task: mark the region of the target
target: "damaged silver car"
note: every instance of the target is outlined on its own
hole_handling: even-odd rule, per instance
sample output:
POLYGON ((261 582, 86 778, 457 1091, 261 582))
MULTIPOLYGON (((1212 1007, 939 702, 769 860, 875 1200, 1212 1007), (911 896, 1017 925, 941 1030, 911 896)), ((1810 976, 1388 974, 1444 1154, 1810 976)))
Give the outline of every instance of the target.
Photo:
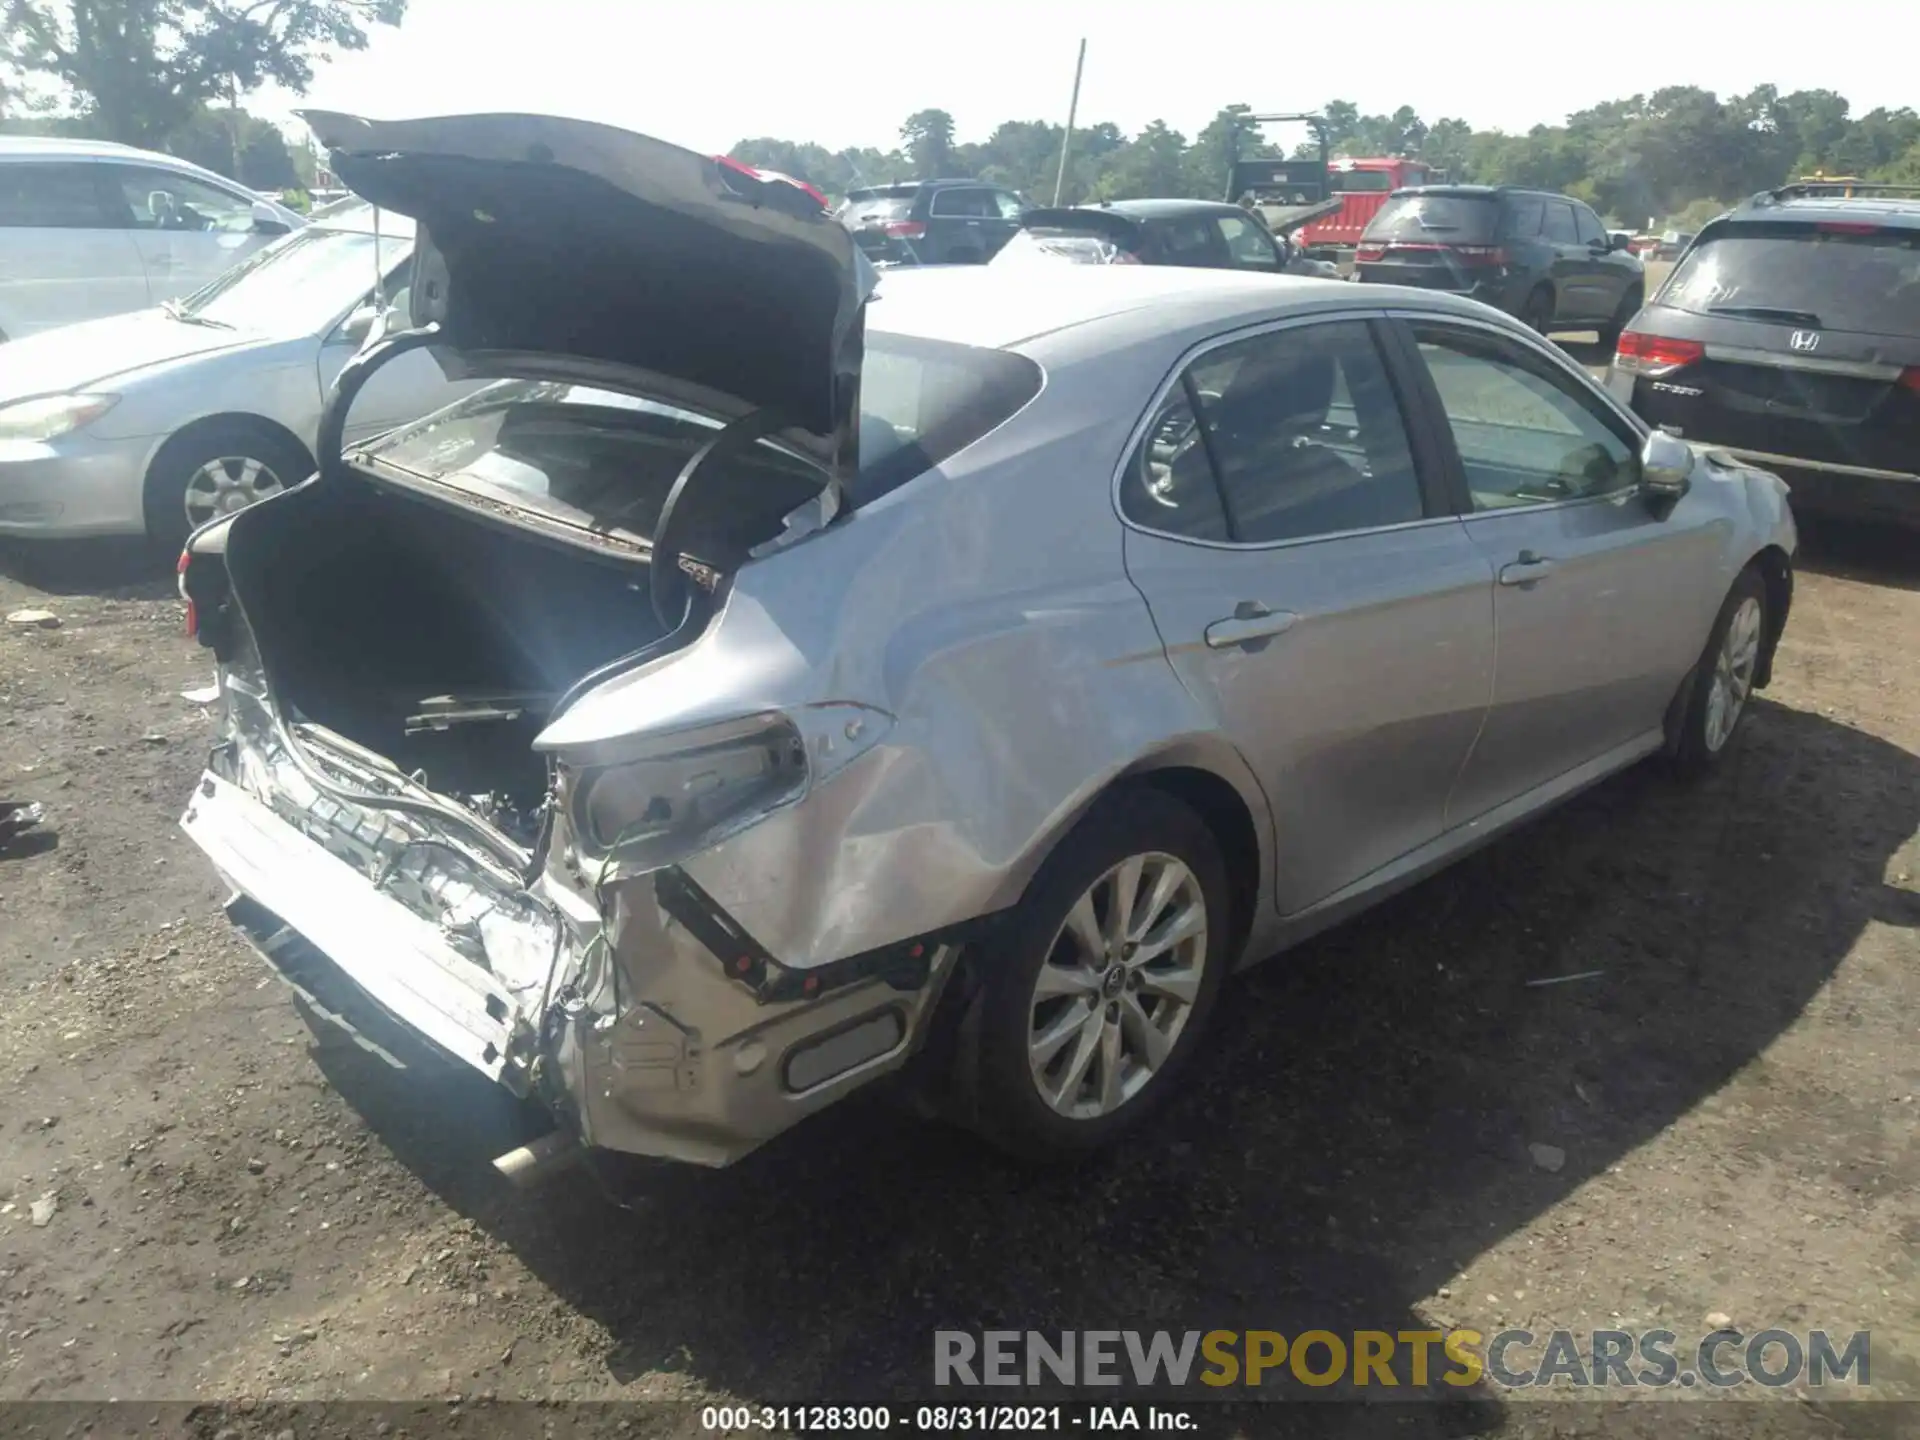
POLYGON ((1406 885, 1545 807, 1658 750, 1696 771, 1718 760, 1768 671, 1790 600, 1794 529, 1777 479, 1648 431, 1551 347, 1504 317, 1444 295, 1195 269, 937 268, 875 276, 846 231, 800 188, 656 141, 575 121, 504 115, 389 123, 311 114, 345 184, 418 225, 410 320, 343 370, 323 426, 316 478, 195 532, 180 562, 191 627, 218 658, 223 728, 182 824, 236 891, 229 912, 313 1010, 401 1064, 397 1036, 475 1068, 554 1115, 546 1156, 590 1146, 723 1165, 866 1083, 915 1063, 948 1111, 1014 1151, 1047 1156, 1099 1146, 1148 1115, 1200 1048, 1224 976, 1406 885), (345 417, 369 373, 423 347, 452 379, 489 382, 428 418, 349 449, 345 417))

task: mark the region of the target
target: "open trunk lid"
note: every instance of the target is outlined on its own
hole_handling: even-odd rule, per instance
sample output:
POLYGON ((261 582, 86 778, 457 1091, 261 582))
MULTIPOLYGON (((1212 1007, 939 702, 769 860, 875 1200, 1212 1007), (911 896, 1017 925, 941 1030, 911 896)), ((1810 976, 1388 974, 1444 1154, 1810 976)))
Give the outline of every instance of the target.
POLYGON ((468 356, 488 351, 580 360, 650 372, 730 396, 827 441, 825 462, 843 482, 855 469, 855 426, 865 304, 876 274, 849 234, 807 192, 792 184, 649 137, 589 122, 534 115, 488 114, 387 122, 321 111, 301 111, 343 182, 372 204, 412 217, 418 226, 410 318, 414 327, 438 326, 444 345, 468 356))

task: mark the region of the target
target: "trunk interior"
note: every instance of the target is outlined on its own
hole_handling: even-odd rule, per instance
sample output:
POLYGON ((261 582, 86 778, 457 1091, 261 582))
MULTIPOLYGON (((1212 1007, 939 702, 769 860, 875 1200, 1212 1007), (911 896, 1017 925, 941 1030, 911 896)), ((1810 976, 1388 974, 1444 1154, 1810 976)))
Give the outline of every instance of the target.
POLYGON ((237 516, 227 566, 277 696, 287 715, 325 726, 392 761, 443 795, 492 798, 487 808, 503 815, 536 807, 546 788, 545 762, 529 748, 562 692, 593 669, 647 645, 664 634, 649 602, 647 562, 566 544, 452 503, 431 502, 349 471, 237 516))

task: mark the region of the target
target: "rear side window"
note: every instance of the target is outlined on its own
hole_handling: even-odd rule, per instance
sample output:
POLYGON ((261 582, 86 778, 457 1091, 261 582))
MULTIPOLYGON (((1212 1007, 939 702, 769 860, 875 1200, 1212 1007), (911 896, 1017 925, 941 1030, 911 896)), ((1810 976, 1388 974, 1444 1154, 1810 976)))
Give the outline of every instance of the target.
POLYGON ((1540 197, 1516 196, 1509 199, 1502 231, 1502 238, 1518 241, 1538 239, 1544 222, 1545 203, 1540 197))
POLYGON ((990 190, 969 188, 940 189, 934 193, 928 214, 937 218, 998 218, 999 212, 994 193, 990 190))
POLYGON ((1578 244, 1579 236, 1571 203, 1552 199, 1545 201, 1543 236, 1551 243, 1569 245, 1578 244))
POLYGON ((1176 218, 1159 222, 1151 226, 1160 262, 1168 265, 1198 267, 1225 266, 1228 258, 1225 242, 1211 217, 1202 215, 1176 218))
POLYGON ((1592 244, 1605 241, 1605 233, 1596 215, 1585 206, 1576 204, 1573 208, 1578 237, 1582 243, 1592 244))
POLYGON ((995 191, 993 195, 993 201, 1000 218, 1006 220, 1018 220, 1025 208, 1019 196, 1007 191, 995 191))
POLYGON ((1882 230, 1869 233, 1831 232, 1800 225, 1756 227, 1733 226, 1711 234, 1681 261, 1659 299, 1662 304, 1697 313, 1741 315, 1809 328, 1920 337, 1920 230, 1882 230))
POLYGON ((1364 238, 1369 241, 1438 243, 1443 244, 1486 244, 1494 238, 1499 210, 1495 197, 1449 194, 1409 194, 1389 196, 1366 228, 1364 238))
POLYGON ((1280 266, 1273 240, 1265 229, 1253 221, 1237 216, 1219 216, 1215 222, 1223 236, 1234 267, 1274 270, 1280 266))
POLYGON ((1340 321, 1286 329, 1222 346, 1195 360, 1151 423, 1122 480, 1122 511, 1142 527, 1193 538, 1262 545, 1418 521, 1426 512, 1400 409, 1368 326, 1360 321, 1340 321))
POLYGON ((109 210, 94 165, 32 162, 0 163, 0 228, 123 229, 128 222, 126 216, 114 217, 109 210))

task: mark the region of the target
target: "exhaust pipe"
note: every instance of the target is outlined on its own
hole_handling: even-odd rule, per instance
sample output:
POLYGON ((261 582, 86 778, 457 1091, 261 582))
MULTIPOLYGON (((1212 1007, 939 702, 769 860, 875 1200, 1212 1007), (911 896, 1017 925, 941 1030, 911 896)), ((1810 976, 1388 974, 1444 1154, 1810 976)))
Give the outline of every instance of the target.
POLYGON ((573 1135, 562 1129, 557 1129, 497 1157, 491 1162, 497 1173, 521 1190, 532 1189, 583 1160, 587 1149, 573 1135))

